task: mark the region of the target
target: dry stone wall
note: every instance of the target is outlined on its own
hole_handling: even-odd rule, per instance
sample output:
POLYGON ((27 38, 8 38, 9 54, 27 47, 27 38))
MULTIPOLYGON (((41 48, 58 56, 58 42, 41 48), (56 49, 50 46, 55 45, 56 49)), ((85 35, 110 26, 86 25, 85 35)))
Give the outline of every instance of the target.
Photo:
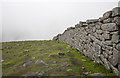
POLYGON ((60 42, 66 43, 70 44, 73 48, 78 50, 80 52, 86 56, 87 56, 92 59, 92 60, 96 62, 104 65, 106 69, 110 70, 108 71, 112 71, 118 76, 120 76, 120 7, 116 7, 112 9, 113 10, 107 12, 103 14, 103 17, 101 17, 98 19, 92 19, 85 21, 87 22, 81 22, 80 20, 79 24, 75 25, 75 27, 70 27, 65 30, 63 34, 59 34, 52 39, 54 40, 58 40, 60 42))

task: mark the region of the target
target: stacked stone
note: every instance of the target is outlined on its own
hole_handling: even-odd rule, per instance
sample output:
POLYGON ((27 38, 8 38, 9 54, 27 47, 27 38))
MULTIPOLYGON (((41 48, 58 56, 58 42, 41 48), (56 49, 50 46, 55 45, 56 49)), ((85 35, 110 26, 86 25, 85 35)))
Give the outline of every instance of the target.
POLYGON ((112 10, 107 12, 103 14, 103 17, 101 17, 98 19, 87 20, 86 22, 78 22, 80 23, 74 26, 76 27, 70 27, 65 30, 63 34, 60 34, 53 38, 53 40, 59 40, 57 41, 62 42, 70 44, 73 48, 78 50, 80 52, 86 56, 87 56, 92 59, 92 60, 96 62, 104 65, 109 71, 113 71, 117 76, 120 76, 120 7, 115 7, 117 8, 113 8, 112 10))

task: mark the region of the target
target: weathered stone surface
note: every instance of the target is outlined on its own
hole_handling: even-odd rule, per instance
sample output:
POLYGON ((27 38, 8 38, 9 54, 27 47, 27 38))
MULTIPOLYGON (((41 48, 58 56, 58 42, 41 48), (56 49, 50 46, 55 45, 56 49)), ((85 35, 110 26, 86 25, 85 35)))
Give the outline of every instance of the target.
POLYGON ((27 61, 27 62, 23 64, 23 68, 24 67, 31 65, 32 61, 27 61))
POLYGON ((120 72, 120 64, 118 64, 118 69, 120 72))
POLYGON ((102 24, 101 28, 103 29, 101 30, 108 31, 113 31, 118 30, 118 29, 115 23, 109 23, 105 24, 102 24))
POLYGON ((106 69, 111 70, 107 60, 103 55, 100 56, 101 58, 104 63, 106 69))
POLYGON ((111 17, 112 15, 112 11, 109 11, 103 14, 103 19, 106 19, 111 17))
POLYGON ((114 18, 113 22, 117 24, 118 25, 120 25, 120 17, 114 17, 114 18))
POLYGON ((112 12, 112 16, 120 16, 120 7, 117 7, 113 8, 112 12))
POLYGON ((108 18, 108 19, 103 20, 103 23, 111 23, 113 19, 112 18, 108 18))
POLYGON ((86 21, 87 24, 94 23, 99 21, 99 19, 91 19, 86 21))
POLYGON ((112 42, 118 43, 119 41, 119 35, 113 34, 112 37, 112 42))
MULTIPOLYGON (((99 63, 105 66, 105 68, 111 71, 112 70, 117 75, 119 75, 120 73, 120 42, 119 43, 120 39, 119 37, 120 35, 120 21, 119 23, 120 18, 120 14, 118 13, 119 9, 118 11, 119 8, 115 8, 111 11, 107 11, 109 12, 104 13, 103 17, 98 18, 100 19, 87 20, 87 22, 81 22, 73 27, 68 28, 64 33, 58 36, 53 40, 58 40, 60 42, 67 43, 68 45, 69 43, 72 48, 77 50, 86 56, 90 58, 95 62, 99 63)), ((84 58, 83 61, 85 61, 84 58)))
POLYGON ((96 30, 96 33, 100 34, 104 32, 101 30, 96 30))
POLYGON ((116 46, 116 49, 120 51, 120 44, 119 42, 116 46))
POLYGON ((103 33, 102 35, 104 39, 110 39, 110 34, 103 33))
POLYGON ((119 55, 119 51, 118 51, 115 49, 113 49, 113 54, 112 65, 115 66, 117 65, 119 60, 118 60, 120 56, 119 55))
POLYGON ((106 76, 102 73, 93 73, 95 74, 91 74, 89 75, 99 78, 97 77, 101 77, 104 78, 101 76, 106 76))

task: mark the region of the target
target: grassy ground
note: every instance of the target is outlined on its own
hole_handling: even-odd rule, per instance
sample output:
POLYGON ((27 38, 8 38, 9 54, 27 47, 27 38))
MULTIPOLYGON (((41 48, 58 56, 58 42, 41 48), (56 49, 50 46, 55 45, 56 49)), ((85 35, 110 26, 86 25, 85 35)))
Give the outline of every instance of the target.
POLYGON ((45 76, 83 76, 85 75, 90 76, 90 74, 95 73, 104 73, 106 77, 107 76, 115 76, 113 73, 111 73, 105 69, 102 65, 95 63, 88 58, 89 57, 84 56, 77 51, 73 49, 67 44, 63 43, 58 43, 57 41, 53 41, 52 40, 48 41, 28 41, 10 42, 3 42, 2 45, 2 54, 4 62, 3 61, 2 66, 3 76, 34 76, 38 75, 45 76), (58 55, 58 52, 63 52, 66 54, 64 55, 58 55))

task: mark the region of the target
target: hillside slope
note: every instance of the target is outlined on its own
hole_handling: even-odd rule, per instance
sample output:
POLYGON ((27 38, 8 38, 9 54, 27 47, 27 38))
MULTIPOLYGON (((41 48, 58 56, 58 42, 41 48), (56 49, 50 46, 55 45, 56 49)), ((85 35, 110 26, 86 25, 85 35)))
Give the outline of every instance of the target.
POLYGON ((101 65, 94 62, 87 57, 81 54, 77 51, 71 48, 68 44, 62 43, 60 43, 56 41, 48 40, 50 41, 28 41, 10 42, 3 42, 2 45, 2 54, 3 60, 1 60, 2 64, 3 77, 4 76, 91 76, 91 73, 93 76, 97 75, 93 73, 99 73, 99 75, 97 74, 99 76, 109 76, 113 78, 113 75, 115 78, 115 75, 104 68, 105 67, 101 65))

